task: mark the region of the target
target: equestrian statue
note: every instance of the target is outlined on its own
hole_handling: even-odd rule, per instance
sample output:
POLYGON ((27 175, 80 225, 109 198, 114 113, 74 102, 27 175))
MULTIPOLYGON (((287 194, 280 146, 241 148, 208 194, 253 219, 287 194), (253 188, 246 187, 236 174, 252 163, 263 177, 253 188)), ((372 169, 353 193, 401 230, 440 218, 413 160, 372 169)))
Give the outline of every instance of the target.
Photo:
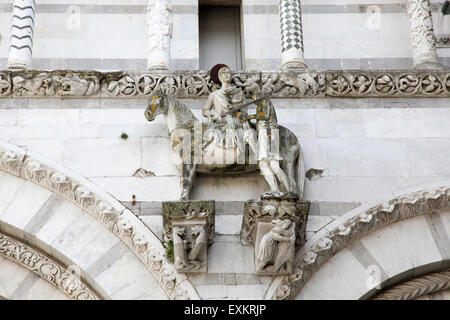
POLYGON ((275 109, 271 101, 260 94, 254 95, 252 101, 246 103, 243 90, 231 84, 232 74, 229 67, 222 64, 217 64, 209 72, 211 80, 221 87, 210 94, 205 105, 202 109, 202 113, 207 121, 202 123, 197 119, 188 107, 172 96, 165 93, 161 90, 156 90, 153 94, 151 101, 145 111, 145 116, 148 121, 152 121, 159 115, 164 115, 169 132, 172 151, 172 157, 175 164, 181 171, 181 193, 180 200, 188 200, 196 172, 204 174, 218 175, 241 174, 258 171, 263 175, 269 186, 270 190, 265 194, 277 196, 293 196, 303 200, 303 194, 305 178, 305 170, 302 150, 297 138, 290 130, 278 124, 275 109), (256 114, 249 114, 247 105, 256 103, 256 114))

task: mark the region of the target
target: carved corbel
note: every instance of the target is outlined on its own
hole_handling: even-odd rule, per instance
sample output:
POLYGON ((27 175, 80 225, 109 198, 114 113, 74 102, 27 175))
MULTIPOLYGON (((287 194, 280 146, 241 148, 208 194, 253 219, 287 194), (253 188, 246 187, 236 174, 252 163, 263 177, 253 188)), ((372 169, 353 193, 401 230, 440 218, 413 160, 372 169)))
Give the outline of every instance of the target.
POLYGON ((215 232, 215 201, 179 201, 175 202, 162 202, 164 238, 170 253, 173 247, 173 260, 175 267, 178 272, 189 273, 200 273, 207 272, 207 247, 213 243, 215 232))
POLYGON ((291 274, 293 271, 293 263, 296 250, 305 243, 305 233, 310 204, 308 201, 299 200, 299 198, 294 196, 277 196, 271 195, 261 197, 261 200, 250 200, 245 203, 244 209, 243 222, 241 232, 241 240, 245 245, 249 245, 254 248, 255 260, 255 273, 259 276, 270 276, 291 274))

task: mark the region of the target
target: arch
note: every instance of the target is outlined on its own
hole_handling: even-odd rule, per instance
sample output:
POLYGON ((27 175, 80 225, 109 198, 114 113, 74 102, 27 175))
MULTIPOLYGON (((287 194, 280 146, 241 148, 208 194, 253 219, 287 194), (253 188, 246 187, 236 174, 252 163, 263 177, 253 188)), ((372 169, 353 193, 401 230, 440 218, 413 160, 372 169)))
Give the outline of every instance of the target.
POLYGON ((70 273, 63 267, 48 257, 18 241, 0 233, 0 300, 26 300, 31 299, 35 300, 52 299, 65 300, 70 298, 81 299, 98 299, 98 297, 80 281, 70 273))
POLYGON ((144 295, 140 298, 161 299, 198 299, 198 294, 184 275, 178 274, 173 265, 165 257, 165 250, 158 238, 132 213, 111 196, 86 179, 58 165, 10 144, 0 141, 0 189, 3 193, 0 199, 0 232, 19 240, 67 266, 74 266, 80 269, 82 279, 102 297, 137 299, 133 294, 136 290, 131 286, 120 288, 114 286, 114 280, 123 278, 136 285, 145 282, 152 290, 150 295, 144 295), (88 246, 85 240, 87 236, 93 242, 88 246), (43 228, 47 228, 45 232, 38 233, 43 228))
POLYGON ((340 291, 334 299, 365 299, 372 298, 381 291, 406 281, 424 276, 430 273, 444 271, 450 268, 450 243, 448 235, 450 231, 450 182, 445 182, 424 190, 417 191, 388 200, 380 204, 356 208, 332 222, 310 239, 296 254, 295 262, 296 268, 294 274, 287 277, 279 277, 274 280, 266 293, 266 299, 317 299, 334 298, 325 296, 328 290, 323 285, 327 281, 340 291), (373 287, 368 286, 367 281, 373 281, 370 274, 379 272, 379 277, 373 287))

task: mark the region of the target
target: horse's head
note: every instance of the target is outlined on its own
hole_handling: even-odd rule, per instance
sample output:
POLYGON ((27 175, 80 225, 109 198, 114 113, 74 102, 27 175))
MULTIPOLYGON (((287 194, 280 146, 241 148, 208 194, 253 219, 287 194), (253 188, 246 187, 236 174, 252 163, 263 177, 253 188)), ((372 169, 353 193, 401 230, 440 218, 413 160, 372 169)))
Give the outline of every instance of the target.
POLYGON ((148 121, 153 121, 157 116, 161 114, 165 114, 167 111, 166 96, 162 90, 156 90, 151 97, 151 100, 144 113, 145 116, 148 121))

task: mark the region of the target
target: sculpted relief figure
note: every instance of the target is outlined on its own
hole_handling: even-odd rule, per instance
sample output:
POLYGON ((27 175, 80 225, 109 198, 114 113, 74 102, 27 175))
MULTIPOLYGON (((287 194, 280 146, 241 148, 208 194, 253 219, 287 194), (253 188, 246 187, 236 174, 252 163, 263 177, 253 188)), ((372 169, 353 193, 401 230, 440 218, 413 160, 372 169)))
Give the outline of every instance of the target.
POLYGON ((172 229, 173 233, 174 257, 174 262, 176 269, 182 272, 206 272, 202 268, 206 266, 207 239, 206 231, 203 226, 192 226, 189 233, 189 228, 176 226, 172 229))
MULTIPOLYGON (((249 145, 253 153, 257 151, 256 140, 256 132, 250 125, 246 108, 242 108, 237 112, 230 112, 244 104, 245 98, 242 89, 231 85, 231 71, 226 65, 218 64, 212 68, 210 73, 212 81, 222 85, 220 89, 214 91, 210 94, 206 103, 202 110, 204 115, 208 120, 208 124, 213 126, 209 135, 210 139, 203 142, 206 147, 212 140, 216 146, 226 149, 233 149, 237 147, 237 157, 242 156, 245 151, 245 142, 249 145)), ((211 150, 216 152, 206 154, 216 159, 217 154, 222 155, 215 150, 211 150)), ((232 163, 238 160, 234 158, 232 163)))
POLYGON ((274 273, 279 273, 281 272, 292 273, 292 264, 295 252, 295 223, 288 219, 283 220, 277 219, 271 220, 271 230, 262 237, 259 246, 256 258, 256 269, 257 273, 265 272, 274 273))
POLYGON ((270 194, 279 195, 288 194, 297 196, 302 200, 305 177, 302 149, 295 134, 288 129, 278 124, 274 107, 270 100, 265 97, 246 103, 243 90, 231 85, 232 75, 231 71, 226 65, 220 64, 213 67, 210 71, 211 80, 222 86, 210 94, 202 112, 207 121, 202 123, 196 118, 189 108, 173 97, 160 90, 154 92, 151 102, 144 112, 148 121, 152 121, 159 115, 164 115, 170 136, 172 151, 172 157, 176 165, 181 171, 181 193, 180 200, 188 200, 196 172, 215 175, 224 174, 243 174, 259 170, 266 180, 270 188, 270 194), (257 103, 257 113, 252 115, 247 114, 247 105, 251 103, 257 103), (257 124, 251 123, 253 119, 257 124))

